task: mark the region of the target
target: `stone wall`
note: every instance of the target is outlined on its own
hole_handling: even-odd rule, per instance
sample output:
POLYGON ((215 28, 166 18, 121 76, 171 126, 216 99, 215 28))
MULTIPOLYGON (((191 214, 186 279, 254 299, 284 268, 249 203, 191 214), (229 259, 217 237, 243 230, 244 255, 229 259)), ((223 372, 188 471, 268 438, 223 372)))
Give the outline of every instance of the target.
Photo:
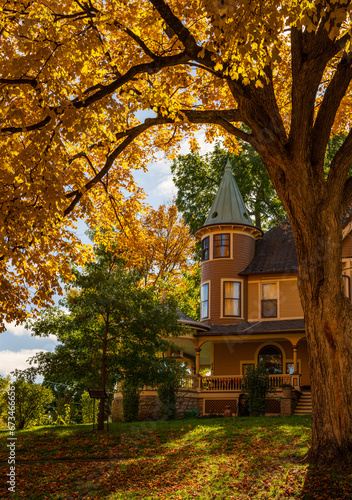
MULTIPOLYGON (((140 395, 139 414, 139 421, 150 420, 157 420, 161 418, 159 409, 160 407, 158 396, 156 391, 149 391, 149 395, 146 391, 140 395)), ((203 403, 203 399, 198 397, 200 396, 196 391, 184 390, 179 393, 176 404, 177 414, 177 418, 183 418, 184 414, 184 410, 196 409, 197 410, 202 411, 203 403)), ((123 420, 122 393, 116 393, 112 405, 112 421, 114 422, 123 420)))

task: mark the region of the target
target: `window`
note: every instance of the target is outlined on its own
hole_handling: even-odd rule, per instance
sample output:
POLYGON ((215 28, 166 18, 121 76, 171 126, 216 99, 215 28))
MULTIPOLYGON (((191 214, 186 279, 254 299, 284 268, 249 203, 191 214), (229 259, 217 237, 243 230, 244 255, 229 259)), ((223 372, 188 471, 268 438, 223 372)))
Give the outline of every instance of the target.
MULTIPOLYGON (((292 362, 287 362, 286 365, 286 374, 293 374, 294 372, 294 363, 292 362)), ((299 366, 299 362, 297 362, 297 367, 299 373, 300 371, 299 366)))
POLYGON ((208 283, 201 286, 201 319, 204 319, 209 317, 209 285, 208 283))
POLYGON ((351 281, 349 276, 345 275, 343 275, 344 292, 346 297, 350 299, 351 297, 351 285, 350 281, 351 281))
POLYGON ((224 281, 223 298, 224 302, 223 307, 223 316, 232 316, 241 317, 241 283, 232 281, 224 281))
POLYGON ((205 261, 209 260, 209 236, 203 239, 201 243, 201 261, 205 261))
POLYGON ((214 235, 214 258, 217 258, 230 257, 230 235, 228 234, 217 234, 219 235, 214 235))
POLYGON ((290 374, 290 375, 294 373, 294 364, 293 362, 290 362, 286 363, 286 374, 290 374))
POLYGON ((276 346, 272 345, 266 345, 259 351, 258 356, 258 364, 264 367, 268 374, 279 374, 283 373, 282 370, 283 365, 282 360, 282 353, 280 349, 276 346))
POLYGON ((261 310, 261 314, 263 318, 277 317, 277 290, 276 283, 266 283, 262 285, 262 291, 261 310))

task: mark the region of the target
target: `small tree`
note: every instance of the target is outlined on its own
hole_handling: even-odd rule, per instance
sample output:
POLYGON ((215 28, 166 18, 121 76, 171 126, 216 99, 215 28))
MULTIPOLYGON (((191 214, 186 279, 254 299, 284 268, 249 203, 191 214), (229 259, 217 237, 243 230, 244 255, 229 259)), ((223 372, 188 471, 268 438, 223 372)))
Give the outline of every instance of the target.
MULTIPOLYGON (((38 425, 42 424, 46 414, 46 407, 53 399, 53 394, 50 389, 40 384, 34 383, 35 377, 35 372, 33 368, 25 370, 16 370, 10 374, 17 380, 11 383, 15 390, 15 426, 17 430, 34 425, 38 425)), ((10 383, 8 378, 8 384, 5 391, 0 394, 0 408, 7 408, 8 394, 10 383)), ((1 411, 1 418, 7 422, 7 412, 1 411)))
POLYGON ((265 368, 260 365, 256 367, 249 367, 242 379, 242 390, 247 399, 250 416, 260 416, 265 414, 265 401, 266 397, 269 392, 269 377, 265 370, 265 368))
MULTIPOLYGON (((164 351, 170 346, 166 336, 176 335, 181 332, 182 327, 179 323, 175 305, 172 299, 161 299, 153 288, 142 286, 143 281, 141 273, 133 268, 129 269, 121 258, 102 248, 96 248, 96 261, 88 263, 84 270, 73 269, 75 279, 66 285, 66 296, 62 303, 66 310, 52 308, 44 312, 40 318, 30 324, 33 334, 39 336, 56 335, 60 342, 54 352, 40 353, 34 358, 38 365, 38 371, 48 379, 53 378, 67 384, 105 387, 110 393, 124 372, 126 380, 132 376, 133 380, 138 380, 137 386, 151 383, 155 371, 153 366, 158 367, 157 354, 164 351)), ((105 400, 100 400, 98 414, 98 430, 104 430, 105 400)))

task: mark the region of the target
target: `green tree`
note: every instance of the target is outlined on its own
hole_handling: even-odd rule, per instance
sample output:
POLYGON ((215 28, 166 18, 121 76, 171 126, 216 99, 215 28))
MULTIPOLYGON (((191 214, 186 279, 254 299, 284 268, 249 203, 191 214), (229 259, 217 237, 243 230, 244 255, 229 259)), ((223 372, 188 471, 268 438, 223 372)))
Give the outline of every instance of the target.
MULTIPOLYGON (((142 276, 133 269, 127 269, 123 261, 111 253, 97 250, 97 260, 88 264, 84 270, 74 269, 75 280, 69 283, 66 288, 66 296, 61 304, 65 309, 56 307, 43 312, 40 318, 29 325, 36 336, 57 335, 60 344, 53 353, 48 352, 40 353, 34 358, 38 364, 38 372, 44 374, 47 380, 54 379, 69 383, 75 382, 87 386, 99 386, 111 391, 119 380, 132 378, 140 384, 147 384, 152 382, 159 372, 159 353, 165 351, 170 345, 166 338, 167 335, 176 335, 182 329, 177 320, 177 312, 171 300, 161 300, 153 289, 141 286, 142 276)), ((98 423, 98 430, 104 429, 104 400, 100 400, 98 423)))
POLYGON ((237 154, 230 153, 216 142, 213 152, 202 155, 197 151, 192 151, 185 155, 179 155, 174 161, 171 167, 174 182, 178 190, 176 198, 176 204, 185 221, 190 227, 192 233, 204 224, 223 176, 226 163, 229 157, 235 178, 250 214, 254 217, 255 225, 261 229, 268 229, 287 217, 286 213, 269 178, 267 171, 259 155, 251 145, 241 142, 241 151, 237 154))
POLYGON ((47 406, 50 404, 54 397, 53 393, 49 388, 35 382, 36 371, 32 368, 24 370, 16 370, 11 373, 12 377, 11 383, 9 378, 5 379, 6 383, 6 388, 3 379, 1 384, 3 389, 0 393, 0 407, 2 408, 1 417, 6 425, 8 418, 7 411, 9 390, 11 385, 14 390, 15 396, 15 426, 18 430, 35 425, 39 425, 43 423, 47 406))

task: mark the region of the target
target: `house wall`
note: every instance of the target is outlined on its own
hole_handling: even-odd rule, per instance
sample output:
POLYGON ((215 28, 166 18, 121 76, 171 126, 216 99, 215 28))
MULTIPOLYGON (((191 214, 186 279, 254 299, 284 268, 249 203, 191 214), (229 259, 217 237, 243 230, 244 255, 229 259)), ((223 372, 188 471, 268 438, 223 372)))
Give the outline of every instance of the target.
MULTIPOLYGON (((276 341, 270 338, 266 341, 250 342, 249 341, 240 343, 230 342, 214 342, 213 376, 242 375, 241 363, 257 363, 257 354, 261 347, 268 344, 278 345, 282 349, 283 355, 283 360, 284 372, 287 362, 293 362, 293 351, 292 344, 288 341, 276 341)), ((301 385, 310 385, 307 346, 306 341, 303 339, 298 342, 297 358, 299 363, 300 372, 302 376, 301 385)))
POLYGON ((298 342, 297 349, 297 355, 298 359, 301 359, 301 386, 310 385, 310 374, 308 360, 308 354, 307 343, 306 339, 302 339, 298 342))
MULTIPOLYGON (((273 282, 277 283, 277 296, 278 304, 277 313, 277 318, 267 318, 271 320, 280 319, 292 319, 303 318, 303 311, 299 296, 296 277, 285 277, 264 275, 259 278, 252 276, 248 277, 248 321, 254 321, 262 319, 261 316, 261 284, 267 282, 273 282)), ((263 318, 264 322, 267 319, 263 318)))
MULTIPOLYGON (((201 268, 201 283, 210 282, 210 317, 204 321, 209 324, 232 324, 247 319, 248 313, 248 302, 247 277, 239 276, 239 274, 250 262, 254 256, 255 244, 255 238, 247 233, 233 232, 231 239, 231 258, 215 259, 211 259, 202 263, 201 268), (227 318, 222 316, 222 281, 227 279, 232 280, 239 280, 242 284, 242 315, 240 318, 232 317, 227 318)), ((232 231, 224 229, 223 231, 217 231, 207 234, 212 239, 214 234, 228 233, 232 231)))
POLYGON ((352 234, 350 234, 344 239, 343 243, 342 248, 342 258, 352 257, 352 234))

